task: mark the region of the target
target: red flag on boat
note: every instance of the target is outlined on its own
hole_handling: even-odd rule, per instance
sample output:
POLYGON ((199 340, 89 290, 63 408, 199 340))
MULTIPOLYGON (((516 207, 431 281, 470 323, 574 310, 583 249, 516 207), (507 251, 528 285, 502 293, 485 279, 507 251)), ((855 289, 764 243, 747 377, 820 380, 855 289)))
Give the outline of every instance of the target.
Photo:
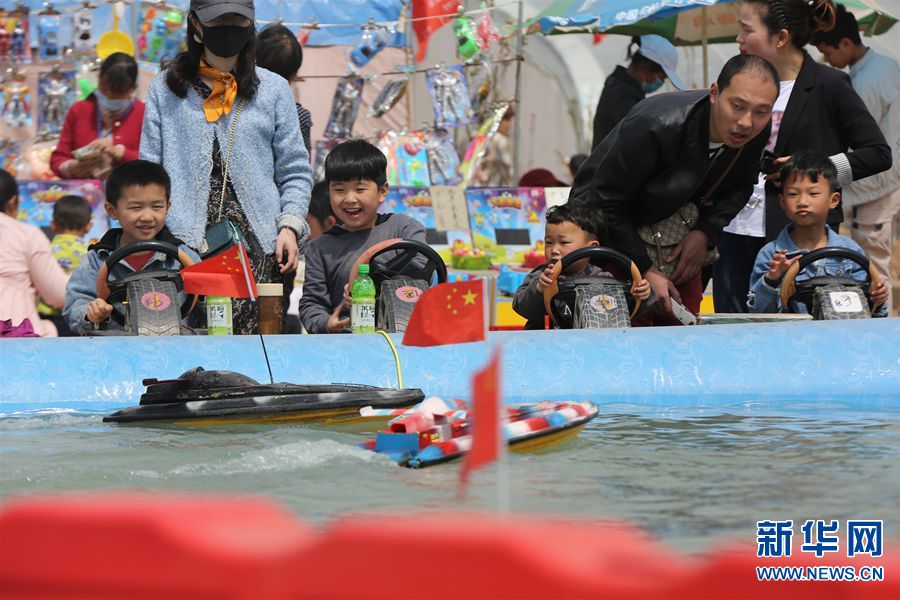
POLYGON ((256 282, 249 270, 250 261, 243 244, 235 244, 221 253, 180 270, 185 292, 199 295, 224 296, 239 298, 257 298, 256 282))
POLYGON ((484 287, 481 279, 459 282, 438 284, 426 291, 418 298, 402 340, 403 345, 418 346, 428 346, 479 341, 484 340, 485 319, 484 314, 484 287))
POLYGON ((461 485, 465 486, 471 472, 494 461, 498 458, 502 441, 500 413, 501 408, 500 395, 499 350, 496 350, 486 368, 480 371, 474 376, 472 386, 472 400, 470 409, 471 419, 471 448, 464 458, 460 474, 461 485))
POLYGON ((413 0, 412 5, 413 27, 418 43, 418 51, 415 59, 420 62, 425 58, 430 36, 447 22, 451 16, 455 14, 460 4, 459 0, 413 0))

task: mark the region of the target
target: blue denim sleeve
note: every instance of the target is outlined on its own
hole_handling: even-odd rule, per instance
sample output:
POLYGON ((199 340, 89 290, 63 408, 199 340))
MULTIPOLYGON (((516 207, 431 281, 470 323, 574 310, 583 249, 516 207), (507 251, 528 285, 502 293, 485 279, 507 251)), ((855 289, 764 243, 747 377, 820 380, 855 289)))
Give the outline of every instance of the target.
POLYGON ((758 313, 774 313, 780 311, 780 300, 779 296, 780 288, 774 288, 765 282, 765 276, 769 269, 769 263, 775 252, 775 242, 770 242, 763 247, 758 254, 750 278, 747 305, 751 312, 758 313))

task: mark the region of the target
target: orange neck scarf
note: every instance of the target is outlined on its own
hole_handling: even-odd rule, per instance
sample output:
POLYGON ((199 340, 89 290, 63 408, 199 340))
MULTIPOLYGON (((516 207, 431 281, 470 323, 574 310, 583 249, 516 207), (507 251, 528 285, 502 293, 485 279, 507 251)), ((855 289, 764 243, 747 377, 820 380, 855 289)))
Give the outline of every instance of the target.
POLYGON ((201 59, 199 69, 199 76, 214 80, 211 93, 204 101, 204 112, 208 122, 214 122, 223 116, 230 113, 237 95, 237 83, 232 73, 225 73, 209 65, 205 60, 201 59))

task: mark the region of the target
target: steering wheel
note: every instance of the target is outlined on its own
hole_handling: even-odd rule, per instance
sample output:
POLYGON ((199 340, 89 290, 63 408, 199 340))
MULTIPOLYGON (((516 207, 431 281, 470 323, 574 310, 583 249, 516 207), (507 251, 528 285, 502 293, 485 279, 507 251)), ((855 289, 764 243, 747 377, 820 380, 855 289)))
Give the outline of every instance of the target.
MULTIPOLYGON (((873 283, 879 283, 881 279, 867 257, 852 250, 840 247, 826 247, 811 251, 805 254, 787 270, 782 281, 780 295, 783 308, 790 310, 791 301, 796 300, 803 303, 807 308, 808 312, 812 310, 812 300, 816 288, 825 285, 838 285, 852 287, 861 287, 871 305, 871 299, 870 290, 873 283), (808 266, 825 258, 841 258, 850 260, 860 266, 867 275, 865 281, 861 282, 848 277, 840 276, 821 276, 813 277, 797 282, 795 277, 808 266)), ((872 306, 871 312, 873 315, 878 306, 872 306)))
POLYGON ((376 290, 380 290, 382 283, 396 276, 401 275, 423 280, 430 285, 436 274, 438 283, 445 283, 447 279, 447 270, 444 261, 436 251, 426 244, 417 241, 396 238, 380 242, 369 248, 358 257, 350 271, 348 285, 352 287, 353 280, 357 274, 359 264, 369 263, 369 275, 375 283, 376 290), (396 251, 397 255, 389 259, 385 258, 378 260, 383 254, 396 251), (423 256, 426 260, 424 266, 413 262, 418 256, 423 256))
MULTIPOLYGON (((571 317, 564 316, 559 310, 558 303, 553 301, 560 294, 559 277, 562 272, 574 262, 587 258, 591 264, 601 267, 610 262, 616 263, 623 273, 628 273, 625 278, 618 280, 630 291, 635 281, 640 281, 642 277, 638 268, 629 257, 613 249, 604 247, 589 247, 574 251, 555 263, 550 272, 551 284, 545 288, 543 293, 545 308, 557 326, 563 328, 571 328, 571 317)), ((632 319, 641 305, 640 299, 635 298, 635 305, 630 315, 632 319)))
MULTIPOLYGON (((169 243, 157 240, 147 240, 124 245, 113 251, 99 269, 97 277, 97 297, 105 300, 113 306, 112 317, 118 324, 125 325, 125 315, 121 309, 121 303, 126 299, 127 287, 130 282, 152 279, 158 281, 172 281, 179 292, 183 289, 183 282, 179 271, 157 269, 150 271, 139 271, 125 276, 111 283, 108 278, 112 268, 131 255, 144 252, 160 252, 180 262, 183 268, 193 264, 193 260, 182 250, 169 243)), ((197 301, 197 296, 192 294, 187 296, 180 309, 182 318, 186 317, 193 308, 197 301)))

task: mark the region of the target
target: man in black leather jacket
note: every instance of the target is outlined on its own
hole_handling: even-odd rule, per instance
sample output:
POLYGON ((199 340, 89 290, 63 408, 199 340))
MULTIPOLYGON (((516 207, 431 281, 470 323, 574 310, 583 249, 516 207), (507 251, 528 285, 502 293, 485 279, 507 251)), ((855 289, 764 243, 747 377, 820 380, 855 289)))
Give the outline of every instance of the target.
POLYGON ((722 230, 741 209, 758 177, 762 152, 769 135, 771 111, 779 91, 778 74, 769 62, 751 55, 738 55, 728 60, 711 89, 659 94, 639 102, 605 139, 579 169, 569 199, 580 197, 602 211, 608 226, 608 237, 601 242, 628 255, 650 282, 659 300, 654 324, 674 324, 670 296, 681 302, 690 312, 698 313, 701 296, 700 271, 709 249, 716 245, 722 230), (700 204, 699 222, 665 260, 678 262, 669 279, 655 266, 636 230, 639 226, 654 224, 672 215, 689 202, 700 204))

